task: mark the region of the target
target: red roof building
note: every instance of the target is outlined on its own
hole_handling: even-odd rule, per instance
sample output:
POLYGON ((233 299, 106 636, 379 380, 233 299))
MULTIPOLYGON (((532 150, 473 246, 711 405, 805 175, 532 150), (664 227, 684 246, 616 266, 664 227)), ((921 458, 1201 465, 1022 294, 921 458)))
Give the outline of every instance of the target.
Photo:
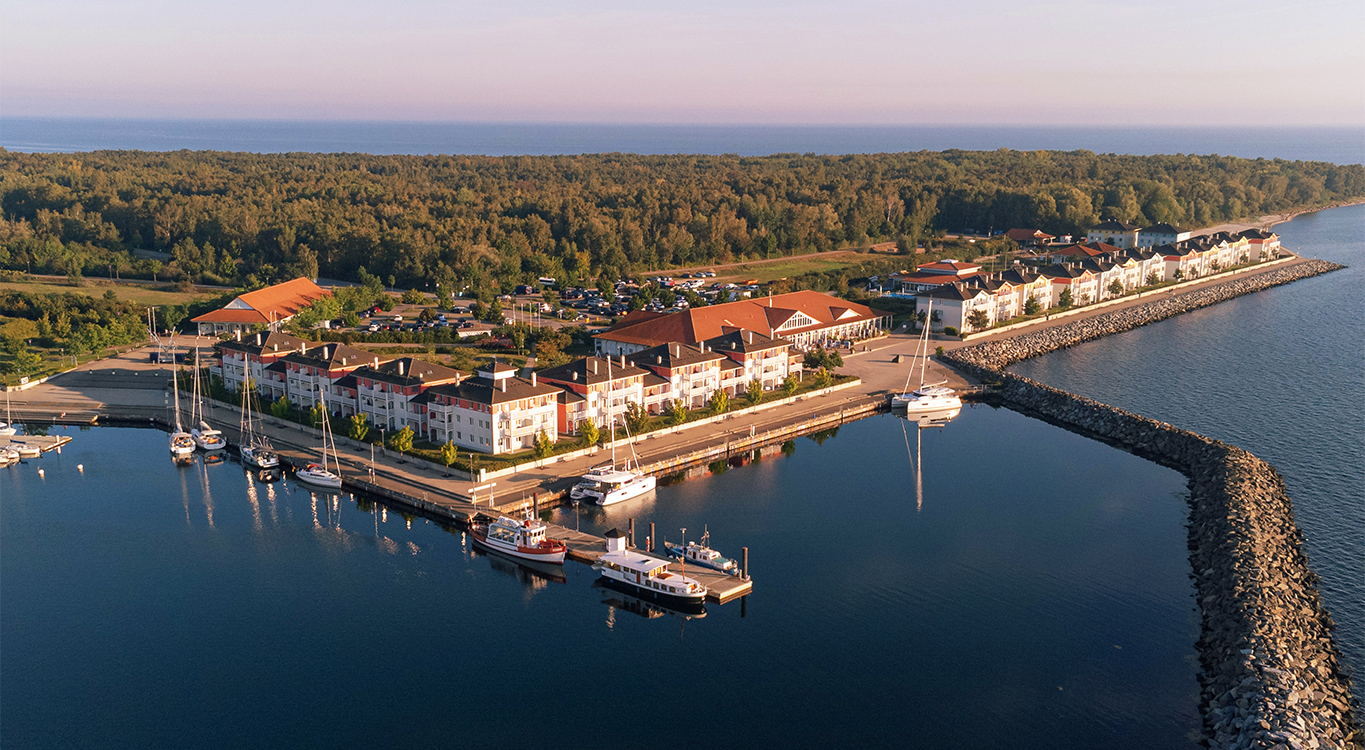
POLYGON ((246 332, 259 325, 270 325, 285 322, 315 300, 331 294, 309 279, 301 277, 290 281, 242 294, 222 308, 194 318, 193 322, 197 323, 200 336, 239 331, 246 332))
POLYGON ((864 339, 886 329, 890 324, 890 315, 867 306, 821 293, 809 290, 690 309, 672 314, 662 314, 640 311, 632 312, 620 322, 594 336, 597 355, 628 355, 668 343, 693 344, 738 331, 752 331, 770 338, 783 338, 800 348, 829 344, 835 341, 864 339))

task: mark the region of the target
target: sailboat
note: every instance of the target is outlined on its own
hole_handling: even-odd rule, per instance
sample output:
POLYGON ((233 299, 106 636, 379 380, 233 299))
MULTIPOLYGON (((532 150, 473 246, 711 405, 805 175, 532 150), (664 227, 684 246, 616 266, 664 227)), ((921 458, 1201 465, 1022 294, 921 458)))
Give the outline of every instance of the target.
MULTIPOLYGON (((589 500, 599 505, 604 506, 632 499, 655 489, 658 478, 639 472, 638 456, 635 462, 635 470, 631 471, 629 460, 621 469, 616 466, 615 414, 610 419, 611 439, 611 463, 594 468, 582 476, 580 481, 570 489, 570 498, 577 500, 589 500)), ((611 382, 611 364, 608 358, 608 382, 611 382)), ((627 425, 627 434, 629 439, 629 429, 627 425)), ((632 456, 635 451, 632 444, 632 456)))
POLYGON ((932 312, 932 298, 927 308, 925 321, 920 343, 916 350, 916 356, 920 362, 920 385, 915 391, 909 391, 910 380, 914 372, 913 363, 907 376, 907 380, 902 392, 893 396, 891 402, 892 408, 901 408, 915 412, 933 412, 960 409, 962 404, 954 390, 945 386, 947 380, 926 385, 924 381, 927 373, 928 337, 932 312))
POLYGON ((325 404, 325 393, 319 389, 319 403, 322 407, 323 418, 322 423, 322 464, 310 463, 304 468, 297 471, 295 476, 298 481, 320 488, 331 489, 340 489, 342 484, 340 473, 340 466, 331 430, 330 421, 325 404), (329 466, 334 467, 336 472, 329 470, 329 466))
POLYGON ((270 469, 279 466, 279 458, 264 434, 257 434, 252 408, 252 397, 255 391, 254 385, 249 379, 242 384, 242 397, 239 447, 242 461, 251 466, 262 469, 270 469))
POLYGON ((179 407, 178 374, 175 370, 174 361, 172 356, 173 407, 174 429, 169 438, 169 448, 172 455, 177 458, 187 456, 195 452, 195 444, 191 434, 185 431, 181 425, 179 407))
POLYGON ((227 448, 227 442, 221 432, 211 427, 207 424, 201 389, 199 351, 196 347, 195 352, 191 422, 195 424, 189 430, 193 440, 198 447, 206 451, 212 451, 221 450, 227 448))
POLYGON ((12 436, 16 434, 16 429, 13 424, 12 420, 12 416, 10 412, 10 400, 8 392, 8 388, 5 389, 6 411, 6 421, 0 423, 0 436, 12 436))

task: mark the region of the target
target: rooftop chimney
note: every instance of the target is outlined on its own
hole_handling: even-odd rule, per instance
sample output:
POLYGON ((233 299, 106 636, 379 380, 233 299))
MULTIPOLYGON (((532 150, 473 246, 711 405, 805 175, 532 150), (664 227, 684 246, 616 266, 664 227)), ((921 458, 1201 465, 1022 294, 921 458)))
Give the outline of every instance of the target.
POLYGON ((621 367, 626 367, 626 355, 622 352, 620 363, 621 367))
POLYGON ((598 374, 598 361, 595 357, 592 362, 593 366, 593 374, 598 374))
POLYGON ((572 372, 572 380, 577 381, 578 379, 578 373, 576 370, 572 372))
POLYGON ((400 376, 404 375, 404 363, 401 359, 397 363, 397 369, 400 376))
POLYGON ((661 355, 656 355, 656 364, 660 364, 662 363, 662 359, 661 355))
POLYGON ((273 344, 273 350, 277 352, 279 348, 279 347, 278 343, 274 343, 276 344, 273 344))
POLYGON ((506 390, 507 380, 508 379, 504 378, 500 380, 501 388, 501 389, 504 393, 506 390))
POLYGON ((241 329, 235 329, 234 332, 235 340, 240 343, 241 340, 241 329))
POLYGON ((531 373, 531 382, 532 386, 537 386, 537 373, 533 370, 531 373))

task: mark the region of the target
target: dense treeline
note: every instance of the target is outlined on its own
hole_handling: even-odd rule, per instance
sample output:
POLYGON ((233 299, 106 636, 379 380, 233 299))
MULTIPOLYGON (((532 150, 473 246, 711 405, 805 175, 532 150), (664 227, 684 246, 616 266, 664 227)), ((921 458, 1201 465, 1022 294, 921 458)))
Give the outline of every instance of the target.
POLYGON ((941 232, 1036 227, 1055 233, 1076 232, 1103 218, 1203 226, 1230 219, 1357 198, 1365 194, 1363 167, 1212 156, 1130 156, 999 150, 839 156, 783 155, 768 157, 607 155, 522 157, 107 152, 40 155, 0 152, 0 267, 70 275, 115 274, 251 286, 299 275, 359 280, 361 269, 404 288, 468 285, 482 292, 544 276, 583 282, 655 269, 813 252, 890 239, 912 244, 941 232), (133 249, 169 253, 167 258, 135 258, 133 249))

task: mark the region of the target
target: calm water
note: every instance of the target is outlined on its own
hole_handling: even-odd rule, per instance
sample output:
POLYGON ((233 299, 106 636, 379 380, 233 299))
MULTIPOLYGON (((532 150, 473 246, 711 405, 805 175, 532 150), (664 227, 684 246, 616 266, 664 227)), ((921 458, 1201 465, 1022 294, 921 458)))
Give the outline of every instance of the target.
POLYGON ((972 150, 1019 149, 1091 150, 1098 153, 1153 154, 1190 153, 1325 161, 1344 164, 1365 162, 1365 129, 1345 127, 1301 128, 1158 128, 995 126, 693 126, 521 123, 448 123, 231 120, 128 120, 0 117, 0 146, 14 151, 67 152, 107 149, 176 150, 182 149, 263 152, 358 152, 380 154, 423 154, 446 153, 501 155, 577 154, 614 152, 764 155, 776 153, 866 153, 956 149, 972 150))
POLYGON ((643 618, 627 602, 609 606, 589 567, 569 563, 561 580, 534 577, 511 563, 469 553, 462 536, 388 511, 386 519, 345 498, 334 509, 291 487, 249 483, 237 464, 175 468, 164 453, 164 434, 129 429, 78 430, 64 454, 0 471, 0 569, 3 573, 0 743, 8 750, 33 747, 507 746, 516 737, 541 737, 565 747, 702 742, 715 747, 856 746, 1115 748, 1182 747, 1198 728, 1195 641, 1198 625, 1187 568, 1183 476, 1012 412, 976 407, 945 428, 922 432, 923 494, 917 499, 907 444, 916 444, 914 426, 886 415, 848 425, 825 443, 796 440, 794 453, 669 487, 619 510, 582 514, 584 528, 621 524, 630 513, 674 539, 685 525, 691 537, 707 523, 725 553, 749 545, 758 591, 745 602, 709 607, 705 619, 643 618))
POLYGON ((1275 228, 1285 245, 1305 255, 1348 264, 1347 269, 1245 297, 1018 365, 1014 370, 1047 383, 1242 446, 1275 465, 1285 477, 1312 566, 1323 579, 1319 588, 1338 626, 1336 637, 1357 678, 1357 694, 1365 667, 1365 372, 1365 205, 1304 215, 1275 228))

